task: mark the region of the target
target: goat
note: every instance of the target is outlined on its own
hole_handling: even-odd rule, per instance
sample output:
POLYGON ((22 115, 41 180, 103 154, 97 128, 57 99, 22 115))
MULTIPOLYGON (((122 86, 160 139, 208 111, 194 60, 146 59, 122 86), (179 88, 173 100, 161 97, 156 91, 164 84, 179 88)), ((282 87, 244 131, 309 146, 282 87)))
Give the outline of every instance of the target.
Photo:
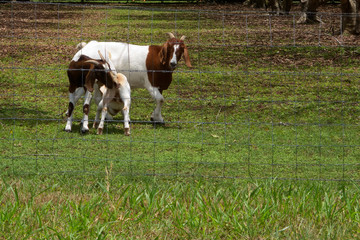
POLYGON ((186 45, 184 44, 185 36, 178 39, 171 33, 168 33, 169 39, 161 46, 156 45, 142 46, 118 42, 102 42, 92 41, 85 45, 84 43, 78 44, 80 45, 82 53, 90 57, 96 57, 98 50, 102 53, 111 52, 111 59, 117 72, 121 72, 126 76, 131 88, 146 88, 152 97, 156 102, 156 107, 151 116, 151 121, 164 123, 164 120, 161 114, 161 107, 164 101, 164 98, 161 93, 168 88, 172 80, 172 74, 182 56, 184 57, 185 63, 188 67, 192 67, 186 45))
POLYGON ((125 75, 118 73, 117 76, 117 81, 121 86, 117 89, 115 88, 109 89, 98 80, 94 85, 94 99, 97 105, 97 111, 93 127, 97 129, 97 134, 102 134, 103 130, 105 117, 109 120, 112 120, 112 116, 116 115, 121 109, 124 117, 124 134, 129 137, 130 133, 130 125, 129 127, 130 119, 129 114, 131 98, 130 95, 130 86, 125 75), (101 113, 101 120, 98 126, 100 111, 101 113), (106 114, 110 112, 110 115, 106 114))
MULTIPOLYGON (((118 89, 120 85, 117 80, 117 73, 114 69, 112 65, 111 61, 103 59, 103 56, 101 60, 96 60, 97 57, 92 56, 92 57, 87 56, 81 53, 80 49, 75 55, 70 63, 67 73, 69 81, 69 102, 68 109, 66 113, 67 117, 67 122, 65 127, 65 131, 70 132, 72 128, 73 112, 76 104, 80 97, 82 97, 85 93, 85 99, 83 107, 83 111, 84 115, 82 122, 82 126, 81 131, 84 133, 89 130, 88 125, 88 115, 89 111, 93 88, 96 79, 108 88, 106 89, 118 89)), ((99 51, 98 54, 102 54, 99 51)))

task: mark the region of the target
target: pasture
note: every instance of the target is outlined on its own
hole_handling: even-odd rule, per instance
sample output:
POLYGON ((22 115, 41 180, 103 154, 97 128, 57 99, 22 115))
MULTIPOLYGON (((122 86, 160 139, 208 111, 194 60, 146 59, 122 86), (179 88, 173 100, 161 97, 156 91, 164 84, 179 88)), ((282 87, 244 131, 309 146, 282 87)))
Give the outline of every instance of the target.
MULTIPOLYGON (((346 34, 333 36, 331 31, 339 29, 341 18, 333 8, 321 15, 323 23, 319 25, 296 25, 297 12, 287 16, 275 16, 243 9, 217 11, 181 8, 173 6, 169 9, 134 7, 4 3, 0 5, 0 15, 3 23, 0 30, 0 174, 2 178, 0 190, 0 239, 42 239, 57 238, 61 239, 176 238, 200 239, 204 238, 233 239, 306 238, 355 238, 359 236, 358 182, 360 178, 359 112, 359 37, 346 34), (155 125, 149 121, 155 104, 144 89, 132 90, 131 119, 131 137, 124 137, 122 115, 105 124, 104 135, 97 135, 94 128, 87 134, 80 134, 79 126, 82 115, 81 99, 75 109, 75 122, 71 133, 64 132, 64 116, 68 102, 68 82, 66 70, 71 59, 76 52, 75 45, 82 41, 121 41, 140 45, 161 44, 166 41, 166 31, 185 36, 193 68, 188 69, 182 61, 173 75, 174 79, 168 90, 164 91, 165 102, 162 109, 165 125, 155 125)), ((90 121, 95 118, 95 107, 93 103, 90 113, 90 121)))

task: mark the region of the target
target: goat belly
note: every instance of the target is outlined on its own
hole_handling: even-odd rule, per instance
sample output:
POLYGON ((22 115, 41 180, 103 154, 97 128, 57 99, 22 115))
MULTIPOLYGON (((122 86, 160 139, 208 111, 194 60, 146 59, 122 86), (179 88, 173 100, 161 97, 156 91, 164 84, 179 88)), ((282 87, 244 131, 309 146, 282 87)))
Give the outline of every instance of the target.
POLYGON ((166 72, 159 72, 156 76, 154 80, 154 86, 160 88, 158 89, 164 90, 168 89, 171 83, 172 79, 172 73, 166 72))
POLYGON ((114 116, 119 112, 121 111, 123 104, 118 102, 113 101, 108 104, 108 108, 107 109, 109 113, 113 116, 114 116))
POLYGON ((172 73, 168 72, 165 71, 167 70, 155 70, 155 72, 148 72, 148 78, 150 82, 153 87, 157 87, 161 90, 167 90, 170 85, 172 81, 172 73), (166 72, 163 72, 164 71, 166 72))

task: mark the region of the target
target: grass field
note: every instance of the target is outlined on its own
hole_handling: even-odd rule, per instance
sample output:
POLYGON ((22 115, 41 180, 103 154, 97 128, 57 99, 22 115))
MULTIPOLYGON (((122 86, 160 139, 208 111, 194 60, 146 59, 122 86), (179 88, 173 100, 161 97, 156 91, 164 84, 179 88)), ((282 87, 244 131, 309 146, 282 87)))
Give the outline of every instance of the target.
MULTIPOLYGON (((294 16, 269 16, 261 13, 233 11, 229 12, 199 11, 200 4, 188 11, 174 7, 170 10, 106 6, 100 7, 54 4, 0 4, 0 15, 4 25, 0 29, 0 173, 1 177, 0 208, 1 239, 50 239, 116 239, 120 238, 161 239, 241 238, 260 239, 279 238, 330 239, 359 237, 359 142, 359 79, 357 69, 360 60, 358 37, 349 35, 331 36, 331 29, 339 26, 339 15, 323 14, 323 25, 295 25, 294 16), (92 128, 88 134, 79 134, 82 105, 77 105, 72 134, 64 132, 64 114, 68 103, 66 70, 77 43, 94 39, 106 41, 123 41, 135 44, 162 44, 166 39, 166 31, 186 36, 193 68, 188 70, 183 62, 176 71, 170 88, 164 93, 165 101, 162 112, 166 125, 154 125, 148 121, 155 105, 145 90, 132 90, 131 120, 131 137, 124 137, 121 116, 117 116, 113 122, 107 122, 104 135, 98 136, 92 128), (329 183, 310 180, 330 180, 329 183)), ((90 119, 94 118, 95 106, 91 107, 90 119)))
POLYGON ((103 178, 86 175, 69 177, 65 176, 42 176, 9 181, 1 180, 0 191, 0 228, 3 239, 358 239, 360 234, 359 229, 360 218, 359 209, 359 188, 357 184, 344 184, 324 182, 284 182, 276 180, 270 180, 258 182, 250 182, 234 180, 208 181, 203 179, 190 181, 158 179, 132 179, 113 176, 110 167, 103 178))

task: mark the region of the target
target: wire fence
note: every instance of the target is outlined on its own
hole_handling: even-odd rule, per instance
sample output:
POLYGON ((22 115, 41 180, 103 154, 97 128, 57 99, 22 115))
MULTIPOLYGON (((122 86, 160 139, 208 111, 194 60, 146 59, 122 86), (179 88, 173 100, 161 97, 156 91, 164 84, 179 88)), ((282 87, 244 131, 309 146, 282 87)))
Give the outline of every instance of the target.
MULTIPOLYGON (((55 174, 105 174, 105 168, 111 167, 114 174, 135 176, 194 177, 256 179, 270 178, 302 180, 360 181, 359 109, 359 37, 343 33, 341 12, 330 5, 328 11, 317 13, 322 23, 309 25, 296 24, 301 12, 292 12, 288 15, 270 15, 265 12, 256 12, 245 8, 221 11, 193 9, 115 6, 103 6, 2 2, 0 6, 1 25, 0 30, 0 70, 0 175, 55 174), (75 122, 71 133, 65 132, 64 114, 68 104, 68 81, 66 73, 70 61, 76 52, 75 45, 83 41, 116 41, 142 45, 162 44, 167 40, 165 32, 174 32, 178 37, 185 35, 193 68, 187 68, 183 61, 173 74, 173 80, 168 90, 163 92, 165 99, 162 110, 166 124, 154 124, 149 120, 156 103, 144 89, 132 89, 131 122, 131 137, 124 136, 122 115, 118 115, 112 120, 105 123, 104 135, 97 135, 93 128, 86 134, 80 134, 80 121, 82 117, 82 99, 75 108, 75 122)), ((94 119, 96 106, 92 103, 89 119, 94 119)))

